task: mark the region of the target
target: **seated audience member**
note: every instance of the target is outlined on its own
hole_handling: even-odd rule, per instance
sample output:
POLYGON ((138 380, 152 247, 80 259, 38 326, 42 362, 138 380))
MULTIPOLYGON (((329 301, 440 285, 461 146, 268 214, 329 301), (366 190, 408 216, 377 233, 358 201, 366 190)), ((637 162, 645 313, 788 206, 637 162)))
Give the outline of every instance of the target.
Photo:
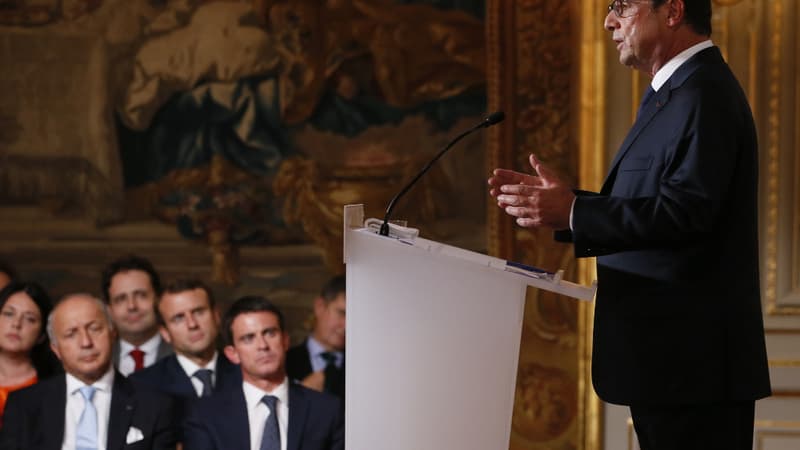
POLYGON ((328 392, 343 398, 345 393, 345 364, 346 290, 345 275, 333 277, 325 284, 319 297, 314 300, 314 324, 311 335, 302 343, 291 348, 287 354, 287 373, 290 378, 298 381, 305 386, 320 391, 328 392))
POLYGON ((241 370, 217 350, 216 344, 219 331, 219 315, 211 290, 200 281, 192 280, 179 280, 165 287, 160 297, 156 301, 156 311, 162 338, 173 346, 175 354, 164 357, 153 365, 130 376, 131 380, 145 384, 161 392, 186 400, 209 396, 213 393, 232 388, 241 388, 241 370))
POLYGON ((0 289, 4 288, 7 285, 17 278, 17 274, 12 266, 0 260, 0 289))
POLYGON ((285 330, 283 316, 279 309, 263 297, 251 296, 238 299, 224 316, 222 331, 227 344, 223 351, 231 361, 240 365, 243 381, 239 389, 199 399, 184 424, 184 450, 231 450, 342 450, 344 446, 344 434, 341 401, 334 396, 314 391, 290 382, 285 372, 285 354, 289 346, 289 336, 285 330))
POLYGON ((31 385, 51 375, 56 371, 57 361, 50 350, 46 332, 45 321, 52 308, 51 300, 45 290, 38 284, 31 282, 12 282, 0 291, 0 426, 5 405, 9 393, 31 385))
POLYGON ((161 286, 159 277, 149 260, 131 255, 119 259, 109 264, 102 273, 102 290, 105 300, 109 305, 112 319, 120 337, 113 347, 113 363, 123 375, 128 375, 151 365, 161 358, 172 353, 172 348, 160 337, 154 307, 155 299, 160 293, 161 286))
POLYGON ((115 334, 108 310, 101 300, 85 294, 74 294, 63 298, 54 308, 48 318, 47 329, 52 349, 61 361, 66 375, 54 377, 10 394, 6 407, 5 424, 0 434, 0 448, 14 450, 40 449, 45 450, 72 449, 175 449, 177 424, 172 400, 168 397, 136 386, 114 369, 110 358, 115 334))

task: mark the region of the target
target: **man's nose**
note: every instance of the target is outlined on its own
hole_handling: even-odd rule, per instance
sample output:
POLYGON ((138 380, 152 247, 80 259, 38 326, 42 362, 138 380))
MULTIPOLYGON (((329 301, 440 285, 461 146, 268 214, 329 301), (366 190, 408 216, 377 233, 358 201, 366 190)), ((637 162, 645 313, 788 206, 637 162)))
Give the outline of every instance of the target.
POLYGON ((188 329, 193 329, 197 328, 198 324, 197 320, 195 318, 192 314, 188 314, 186 323, 188 329))
POLYGON ((138 301, 132 296, 127 299, 127 303, 126 303, 128 311, 129 310, 134 310, 138 309, 138 301))
POLYGON ((79 336, 80 340, 79 342, 81 347, 84 348, 90 348, 93 346, 93 342, 88 330, 83 330, 78 332, 81 334, 79 336))
POLYGON ((613 31, 615 29, 619 27, 619 22, 617 17, 613 10, 610 10, 605 17, 604 22, 604 28, 609 31, 613 31))

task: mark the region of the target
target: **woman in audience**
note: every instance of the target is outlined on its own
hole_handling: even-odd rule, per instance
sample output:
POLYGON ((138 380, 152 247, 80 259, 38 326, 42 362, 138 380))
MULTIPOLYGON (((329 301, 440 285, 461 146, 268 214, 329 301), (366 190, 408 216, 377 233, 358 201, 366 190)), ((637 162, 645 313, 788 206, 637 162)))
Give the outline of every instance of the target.
POLYGON ((56 367, 56 360, 49 347, 46 331, 46 319, 52 308, 51 300, 45 290, 35 282, 12 282, 0 291, 0 426, 2 426, 2 415, 8 394, 13 391, 29 386, 52 374, 56 367))

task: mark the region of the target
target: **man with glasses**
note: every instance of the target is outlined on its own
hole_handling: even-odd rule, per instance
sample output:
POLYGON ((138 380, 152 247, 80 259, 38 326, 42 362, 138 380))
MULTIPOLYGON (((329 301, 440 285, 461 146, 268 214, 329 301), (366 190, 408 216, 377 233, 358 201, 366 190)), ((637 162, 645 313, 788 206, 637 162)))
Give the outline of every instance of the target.
POLYGON ((488 183, 499 205, 522 226, 556 229, 556 239, 572 243, 577 257, 597 256, 598 291, 596 300, 592 370, 595 389, 601 398, 611 403, 629 405, 642 450, 679 449, 752 449, 754 401, 770 394, 759 286, 757 227, 758 162, 756 132, 748 101, 717 47, 711 42, 711 0, 613 0, 603 23, 616 45, 621 63, 653 77, 632 127, 611 164, 610 171, 599 193, 575 191, 531 154, 532 175, 497 168, 488 183))

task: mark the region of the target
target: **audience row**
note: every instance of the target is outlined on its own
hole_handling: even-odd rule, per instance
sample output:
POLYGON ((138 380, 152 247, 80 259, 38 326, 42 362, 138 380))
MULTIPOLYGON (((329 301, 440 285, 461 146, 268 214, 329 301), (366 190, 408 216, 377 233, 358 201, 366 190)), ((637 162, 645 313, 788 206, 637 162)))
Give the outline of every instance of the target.
POLYGON ((311 334, 300 345, 290 348, 283 313, 263 296, 246 296, 235 300, 222 317, 212 291, 199 280, 176 280, 162 288, 159 276, 147 259, 129 255, 108 265, 102 273, 102 299, 88 294, 70 294, 52 304, 46 291, 36 283, 19 281, 11 267, 0 266, 0 449, 220 449, 287 450, 344 449, 343 419, 346 305, 344 276, 331 278, 314 302, 314 326, 311 334))

